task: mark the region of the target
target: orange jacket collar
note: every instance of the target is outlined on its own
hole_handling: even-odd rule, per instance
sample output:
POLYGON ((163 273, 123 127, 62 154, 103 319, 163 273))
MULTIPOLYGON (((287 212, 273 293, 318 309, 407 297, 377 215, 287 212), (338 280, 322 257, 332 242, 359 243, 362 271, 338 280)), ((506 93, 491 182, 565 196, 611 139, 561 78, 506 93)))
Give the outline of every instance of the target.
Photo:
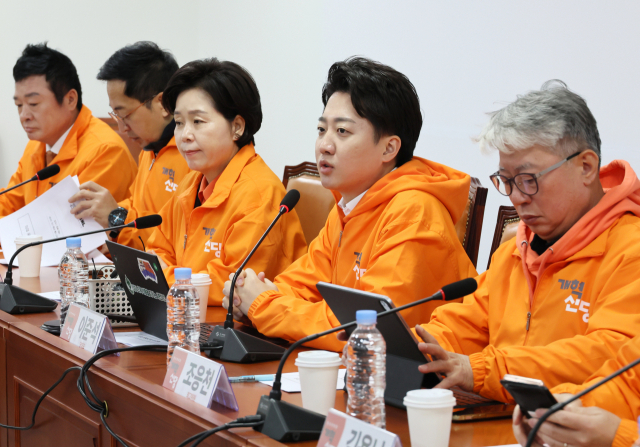
MULTIPOLYGON (((346 218, 340 207, 336 207, 339 215, 344 223, 355 217, 368 211, 389 200, 400 192, 411 190, 424 191, 436 197, 446 208, 455 224, 461 216, 467 204, 467 195, 470 185, 470 177, 464 173, 435 162, 414 156, 413 159, 387 174, 376 182, 366 193, 352 212, 346 218)), ((337 204, 342 197, 337 191, 331 191, 337 204)))

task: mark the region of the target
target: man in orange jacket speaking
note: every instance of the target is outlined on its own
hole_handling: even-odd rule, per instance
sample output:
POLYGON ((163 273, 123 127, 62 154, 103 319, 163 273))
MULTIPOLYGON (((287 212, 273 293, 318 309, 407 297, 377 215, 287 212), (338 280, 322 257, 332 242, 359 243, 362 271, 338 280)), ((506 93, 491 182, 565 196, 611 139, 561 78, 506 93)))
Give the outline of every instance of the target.
MULTIPOLYGON (((107 189, 96 182, 88 182, 80 185, 81 191, 69 199, 70 203, 82 200, 71 212, 79 219, 92 217, 105 228, 131 222, 139 217, 157 213, 176 193, 178 187, 185 175, 190 172, 186 162, 179 152, 174 137, 175 123, 172 116, 162 105, 162 93, 172 76, 179 68, 175 58, 167 51, 163 51, 153 42, 137 42, 115 52, 100 69, 97 79, 105 81, 113 118, 117 121, 119 129, 143 147, 138 159, 138 173, 130 190, 131 196, 119 203, 107 189)), ((145 230, 125 229, 120 232, 113 232, 109 235, 119 243, 142 250, 152 232, 153 228, 145 230)))
POLYGON ((640 268, 640 182, 628 163, 616 160, 600 169, 600 139, 595 119, 583 99, 558 81, 550 81, 539 91, 532 91, 495 113, 479 137, 481 147, 499 149, 499 169, 491 178, 498 191, 509 197, 521 218, 516 237, 500 246, 493 256, 490 268, 478 278, 478 290, 460 302, 445 306, 434 312, 430 322, 416 329, 425 342, 419 348, 435 360, 420 367, 421 372, 440 372, 447 376, 438 387, 457 386, 503 402, 513 401, 500 382, 505 373, 541 379, 550 388, 563 383, 581 383, 616 353, 622 344, 638 333, 640 326, 640 282, 637 273, 640 268))
POLYGON ((20 160, 18 168, 9 181, 9 187, 30 179, 40 170, 51 164, 59 164, 60 172, 46 181, 30 183, 0 196, 0 218, 11 214, 34 200, 67 176, 78 176, 80 183, 93 181, 104 186, 118 200, 124 200, 129 194, 129 187, 135 178, 137 167, 125 143, 107 124, 92 116, 91 112, 82 102, 82 91, 76 68, 68 57, 44 44, 27 46, 14 66, 15 93, 14 100, 18 110, 20 121, 30 140, 20 160))
MULTIPOLYGON (((470 178, 467 174, 412 155, 423 123, 419 100, 414 87, 407 77, 392 68, 364 58, 353 58, 332 65, 322 93, 324 111, 319 119, 316 158, 323 186, 333 192, 337 203, 317 238, 310 244, 309 252, 271 282, 249 270, 237 284, 234 300, 236 318, 247 316, 259 331, 268 336, 294 340, 340 325, 316 289, 316 283, 322 281, 389 296, 397 306, 431 295, 445 284, 477 274, 456 235, 454 224, 462 214, 468 199, 470 178)), ((412 325, 428 318, 435 306, 423 305, 403 312, 404 318, 412 325)), ((311 346, 340 351, 344 343, 332 335, 316 340, 311 346)), ((224 293, 228 298, 230 283, 226 282, 224 293)))

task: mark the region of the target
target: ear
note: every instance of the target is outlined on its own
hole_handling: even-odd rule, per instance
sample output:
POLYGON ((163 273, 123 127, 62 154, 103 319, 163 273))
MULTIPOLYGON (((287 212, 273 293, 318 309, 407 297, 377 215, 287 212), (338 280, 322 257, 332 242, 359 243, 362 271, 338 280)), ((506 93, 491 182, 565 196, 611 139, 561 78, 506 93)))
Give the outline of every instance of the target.
POLYGON ((580 165, 582 173, 584 185, 588 186, 599 180, 599 158, 597 154, 592 150, 587 150, 579 156, 580 165))
POLYGON ((397 135, 381 138, 384 142, 384 151, 382 155, 382 162, 387 163, 393 161, 397 156, 401 147, 401 140, 397 135))
POLYGON ((78 94, 76 90, 72 89, 64 96, 63 101, 63 106, 70 111, 72 111, 76 109, 78 101, 78 94))
POLYGON ((245 128, 245 121, 243 117, 239 115, 237 115, 233 120, 231 123, 231 132, 233 136, 232 138, 236 141, 243 135, 245 128))
POLYGON ((171 114, 164 108, 162 104, 163 92, 160 92, 152 101, 152 109, 156 107, 159 107, 163 118, 168 118, 171 114))

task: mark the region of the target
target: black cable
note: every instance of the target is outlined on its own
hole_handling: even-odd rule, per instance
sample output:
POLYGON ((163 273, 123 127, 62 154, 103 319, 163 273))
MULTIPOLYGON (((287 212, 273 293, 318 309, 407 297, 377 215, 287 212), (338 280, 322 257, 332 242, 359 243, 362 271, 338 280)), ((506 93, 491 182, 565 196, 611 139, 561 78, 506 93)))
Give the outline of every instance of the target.
POLYGON ((25 427, 10 426, 8 425, 0 424, 0 427, 8 429, 18 430, 22 431, 31 429, 35 424, 35 419, 37 411, 41 403, 48 394, 58 385, 59 385, 69 372, 73 370, 78 370, 82 369, 78 366, 68 368, 61 376, 49 389, 48 388, 38 400, 35 406, 34 410, 32 414, 32 420, 30 425, 25 427))
POLYGON ((196 441, 189 447, 195 447, 208 437, 220 431, 238 427, 252 427, 263 424, 262 416, 258 415, 253 415, 236 419, 217 427, 196 434, 185 440, 176 447, 186 447, 189 442, 196 441))

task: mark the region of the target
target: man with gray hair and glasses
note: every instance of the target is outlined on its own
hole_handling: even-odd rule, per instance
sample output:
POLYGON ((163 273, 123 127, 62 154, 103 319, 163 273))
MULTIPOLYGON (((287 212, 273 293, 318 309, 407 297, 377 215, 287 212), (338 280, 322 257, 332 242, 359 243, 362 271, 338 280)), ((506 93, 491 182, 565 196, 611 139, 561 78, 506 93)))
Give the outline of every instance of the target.
POLYGON ((521 220, 515 238, 501 245, 492 257, 490 268, 478 277, 479 289, 459 302, 437 308, 428 324, 415 328, 424 341, 418 347, 434 360, 420 367, 420 371, 442 373, 447 377, 437 386, 441 388, 459 387, 502 402, 514 402, 499 381, 507 374, 542 379, 549 388, 565 383, 581 383, 616 353, 625 342, 640 332, 640 182, 628 162, 617 160, 600 168, 600 138, 595 120, 583 98, 572 92, 561 81, 549 81, 539 90, 518 97, 516 101, 493 113, 478 139, 482 150, 498 149, 499 153, 499 170, 490 177, 498 192, 509 197, 521 220))

